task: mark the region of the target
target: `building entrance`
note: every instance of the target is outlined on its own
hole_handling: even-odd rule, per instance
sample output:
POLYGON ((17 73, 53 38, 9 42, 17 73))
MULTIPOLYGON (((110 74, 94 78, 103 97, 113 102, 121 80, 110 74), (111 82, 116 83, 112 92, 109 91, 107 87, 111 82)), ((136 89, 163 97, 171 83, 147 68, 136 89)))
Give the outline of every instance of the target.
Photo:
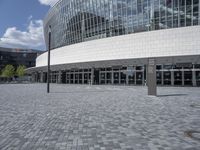
POLYGON ((185 71, 184 74, 184 85, 187 85, 192 86, 192 71, 185 71))
POLYGON ((171 72, 169 71, 164 71, 163 73, 163 77, 164 85, 171 85, 171 72))
POLYGON ((61 82, 64 83, 66 83, 66 72, 62 72, 61 78, 61 82))
POLYGON ((174 85, 182 85, 182 72, 180 71, 174 71, 174 85))
POLYGON ((95 69, 94 72, 94 84, 99 84, 99 73, 100 71, 95 69))
MULTIPOLYGON (((135 85, 145 85, 146 75, 146 71, 145 66, 132 66, 122 67, 116 66, 118 67, 99 68, 85 69, 77 69, 57 71, 52 71, 50 75, 50 79, 51 83, 57 83, 78 84, 119 84, 126 85, 124 84, 135 85)), ((184 86, 200 86, 200 65, 193 65, 193 66, 189 68, 179 67, 170 67, 174 65, 158 65, 157 70, 156 76, 157 78, 157 84, 159 85, 184 86)), ((47 80, 47 73, 45 72, 36 72, 32 75, 34 76, 34 81, 37 82, 46 82, 47 80)))
POLYGON ((113 72, 114 85, 115 84, 119 84, 119 72, 113 72))

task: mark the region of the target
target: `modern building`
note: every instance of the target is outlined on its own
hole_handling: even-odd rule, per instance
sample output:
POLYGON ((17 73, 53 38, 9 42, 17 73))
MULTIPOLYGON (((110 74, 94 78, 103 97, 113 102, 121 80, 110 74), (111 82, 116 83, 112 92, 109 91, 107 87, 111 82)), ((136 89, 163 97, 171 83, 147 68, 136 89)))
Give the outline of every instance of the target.
POLYGON ((7 65, 9 64, 14 66, 16 69, 19 65, 23 65, 27 67, 27 68, 35 66, 36 58, 39 54, 43 53, 41 51, 29 49, 21 49, 15 48, 17 49, 11 48, 6 48, 0 47, 0 71, 7 65))
MULTIPOLYGON (((149 58, 155 58, 157 66, 157 85, 187 86, 200 86, 200 4, 199 0, 61 0, 50 9, 44 20, 44 33, 47 48, 49 44, 49 26, 51 26, 51 41, 50 45, 51 53, 51 82, 74 84, 117 84, 144 85, 147 77, 147 65, 149 58)), ((47 51, 36 58, 36 66, 27 70, 33 75, 35 81, 46 82, 47 76, 47 51)))

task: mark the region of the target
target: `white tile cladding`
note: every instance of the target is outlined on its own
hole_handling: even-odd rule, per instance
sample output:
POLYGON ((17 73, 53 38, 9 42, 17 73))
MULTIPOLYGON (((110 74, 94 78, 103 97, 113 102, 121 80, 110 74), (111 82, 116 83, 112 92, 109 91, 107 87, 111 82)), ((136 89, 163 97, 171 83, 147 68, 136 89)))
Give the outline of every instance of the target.
MULTIPOLYGON (((113 60, 124 59, 145 58, 150 57, 175 56, 196 55, 200 55, 200 26, 191 26, 189 27, 177 28, 146 32, 125 35, 107 38, 85 42, 58 48, 51 51, 51 65, 65 64, 86 62, 99 61, 113 60)), ((36 58, 36 67, 47 66, 47 52, 46 52, 36 58)))

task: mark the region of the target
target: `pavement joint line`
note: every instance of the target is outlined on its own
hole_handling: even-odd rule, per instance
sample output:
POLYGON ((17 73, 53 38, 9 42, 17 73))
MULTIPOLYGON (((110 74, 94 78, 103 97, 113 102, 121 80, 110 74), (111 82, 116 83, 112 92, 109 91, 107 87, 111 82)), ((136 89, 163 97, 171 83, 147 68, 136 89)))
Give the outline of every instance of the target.
POLYGON ((104 85, 92 87, 89 90, 87 85, 63 85, 51 84, 51 90, 62 92, 56 93, 46 94, 46 84, 26 84, 6 85, 0 85, 0 149, 45 149, 65 149, 76 150, 81 149, 85 150, 92 149, 120 149, 125 150, 129 149, 140 150, 153 150, 157 149, 168 150, 185 150, 192 149, 196 150, 200 148, 199 133, 188 133, 193 138, 189 138, 188 134, 182 129, 191 129, 188 131, 199 131, 200 123, 200 116, 199 109, 192 109, 191 105, 198 106, 200 94, 199 88, 175 87, 158 87, 158 97, 147 96, 147 88, 138 86, 110 86, 104 85), (102 92, 106 89, 109 92, 102 92), (183 95, 183 91, 188 95, 183 95))

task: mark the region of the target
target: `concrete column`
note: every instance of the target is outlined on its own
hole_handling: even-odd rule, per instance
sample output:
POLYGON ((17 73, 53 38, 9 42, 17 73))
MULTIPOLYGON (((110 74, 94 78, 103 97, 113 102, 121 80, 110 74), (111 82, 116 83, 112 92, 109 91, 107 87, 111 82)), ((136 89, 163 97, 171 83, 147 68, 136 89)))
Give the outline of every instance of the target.
POLYGON ((91 71, 91 85, 95 84, 94 83, 94 68, 92 68, 91 71))
POLYGON ((82 84, 84 84, 84 71, 83 69, 82 76, 82 84))
POLYGON ((56 84, 57 82, 57 75, 56 74, 58 73, 54 72, 53 71, 52 77, 52 81, 53 83, 53 79, 56 84))
POLYGON ((113 68, 111 71, 111 84, 114 84, 114 77, 113 68))
POLYGON ((34 82, 37 82, 37 72, 35 72, 34 75, 34 82))
POLYGON ((119 84, 121 84, 121 70, 119 70, 119 78, 118 76, 119 80, 119 84))
POLYGON ((174 71, 173 70, 169 71, 171 72, 171 85, 174 86, 174 71))
POLYGON ((193 86, 197 86, 196 77, 196 72, 193 64, 192 75, 192 82, 193 86))
POLYGON ((101 71, 99 71, 99 84, 101 84, 101 71))
POLYGON ((41 78, 40 82, 44 83, 44 72, 41 72, 41 78))
POLYGON ((145 75, 144 71, 144 67, 143 65, 142 77, 142 85, 144 86, 145 85, 144 82, 144 73, 145 75))
POLYGON ((59 84, 62 83, 62 71, 60 69, 58 72, 58 82, 59 84))
POLYGON ((67 75, 70 73, 66 72, 66 82, 68 85, 69 83, 70 85, 70 80, 67 78, 67 75), (67 81, 68 79, 69 81, 68 83, 67 83, 67 81))
POLYGON ((148 65, 146 65, 146 86, 148 86, 148 65))
POLYGON ((67 71, 65 74, 66 78, 65 79, 66 85, 67 83, 67 71))
POLYGON ((80 84, 79 80, 79 76, 80 72, 78 71, 77 75, 78 73, 78 84, 80 84))
POLYGON ((44 72, 41 72, 41 82, 44 83, 44 72))
MULTIPOLYGON (((198 11, 199 13, 200 11, 200 4, 199 2, 198 11)), ((199 14, 198 23, 199 25, 200 23, 200 16, 199 14)))
POLYGON ((56 84, 58 84, 58 76, 59 76, 57 71, 56 73, 55 71, 55 76, 56 84))
POLYGON ((184 86, 184 79, 185 81, 184 76, 184 72, 183 67, 181 73, 182 71, 182 86, 184 86))
POLYGON ((107 71, 105 71, 105 84, 109 84, 107 82, 107 71))
POLYGON ((75 84, 75 70, 73 73, 73 84, 75 84))
POLYGON ((192 82, 193 86, 197 86, 196 81, 196 73, 193 69, 192 74, 192 82))
POLYGON ((71 84, 71 72, 69 72, 69 84, 71 84))
POLYGON ((152 95, 156 96, 157 94, 157 89, 156 74, 156 59, 154 58, 150 58, 148 61, 148 95, 152 95))
POLYGON ((129 82, 128 84, 129 79, 128 68, 127 66, 126 78, 126 83, 128 86, 129 82))
POLYGON ((88 79, 87 77, 88 83, 88 84, 92 84, 90 83, 91 79, 91 76, 88 75, 92 73, 90 72, 87 73, 88 79))
POLYGON ((134 84, 136 85, 137 84, 136 81, 137 77, 136 79, 136 68, 135 66, 134 77, 134 84))
POLYGON ((40 82, 43 83, 44 82, 43 78, 44 74, 43 72, 40 72, 40 82))
POLYGON ((38 73, 37 71, 35 76, 36 76, 35 80, 36 78, 36 82, 38 82, 38 73))
POLYGON ((161 83, 162 87, 164 84, 164 70, 163 72, 164 68, 162 64, 161 73, 161 83))

